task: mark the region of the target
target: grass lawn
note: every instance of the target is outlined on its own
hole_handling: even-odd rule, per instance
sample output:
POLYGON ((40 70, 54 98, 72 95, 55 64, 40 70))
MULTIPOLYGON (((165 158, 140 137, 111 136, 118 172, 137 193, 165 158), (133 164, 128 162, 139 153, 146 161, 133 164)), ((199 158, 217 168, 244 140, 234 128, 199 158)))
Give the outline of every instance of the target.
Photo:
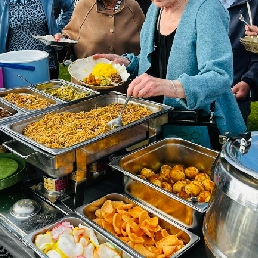
MULTIPOLYGON (((258 102, 252 102, 251 109, 251 113, 248 119, 248 131, 258 131, 258 102)), ((60 78, 66 80, 66 81, 70 81, 71 79, 70 75, 67 69, 67 67, 65 67, 62 65, 60 65, 60 78)))

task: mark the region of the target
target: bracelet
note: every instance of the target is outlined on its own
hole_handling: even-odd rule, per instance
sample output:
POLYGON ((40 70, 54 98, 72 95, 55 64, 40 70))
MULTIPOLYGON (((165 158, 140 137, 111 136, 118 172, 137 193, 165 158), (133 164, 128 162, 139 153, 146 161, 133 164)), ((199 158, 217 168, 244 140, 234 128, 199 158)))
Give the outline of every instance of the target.
POLYGON ((176 98, 177 96, 177 89, 173 81, 174 80, 170 80, 171 83, 173 87, 175 95, 176 98))

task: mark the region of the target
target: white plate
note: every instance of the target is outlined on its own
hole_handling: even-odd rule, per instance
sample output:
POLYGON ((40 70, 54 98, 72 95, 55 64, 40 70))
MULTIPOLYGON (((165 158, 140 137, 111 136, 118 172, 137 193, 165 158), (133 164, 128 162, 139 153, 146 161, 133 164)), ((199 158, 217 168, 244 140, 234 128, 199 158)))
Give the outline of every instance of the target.
POLYGON ((72 77, 78 81, 79 81, 84 85, 88 86, 92 88, 99 88, 99 89, 107 87, 115 87, 121 84, 121 83, 117 84, 113 82, 113 85, 107 86, 95 86, 87 84, 82 80, 87 77, 91 73, 93 68, 99 63, 112 64, 112 65, 118 72, 123 82, 126 82, 130 75, 127 71, 125 66, 113 62, 107 59, 103 58, 95 59, 91 56, 90 57, 81 59, 78 59, 69 65, 68 70, 68 71, 72 77))
POLYGON ((78 43, 78 41, 75 41, 70 39, 62 38, 58 41, 55 40, 54 36, 50 35, 45 35, 47 36, 32 36, 35 38, 39 40, 45 44, 47 45, 54 46, 63 46, 67 45, 74 44, 78 43))

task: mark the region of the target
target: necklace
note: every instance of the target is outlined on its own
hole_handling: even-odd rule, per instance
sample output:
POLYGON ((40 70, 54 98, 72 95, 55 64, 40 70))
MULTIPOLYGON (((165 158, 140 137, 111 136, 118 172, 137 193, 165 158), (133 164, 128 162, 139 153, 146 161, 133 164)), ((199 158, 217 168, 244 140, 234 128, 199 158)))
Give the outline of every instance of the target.
POLYGON ((98 2, 101 6, 103 8, 106 10, 110 10, 117 11, 119 8, 121 4, 122 0, 118 0, 115 6, 116 7, 111 8, 107 7, 106 6, 102 1, 103 0, 98 0, 98 2))

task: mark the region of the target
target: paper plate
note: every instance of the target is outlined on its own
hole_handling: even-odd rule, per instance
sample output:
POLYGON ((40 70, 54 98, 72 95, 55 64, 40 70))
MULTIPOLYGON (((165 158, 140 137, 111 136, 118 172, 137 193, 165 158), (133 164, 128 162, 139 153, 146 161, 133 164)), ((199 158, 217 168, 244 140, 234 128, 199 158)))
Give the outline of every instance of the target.
POLYGON ((104 58, 94 59, 91 57, 87 57, 89 58, 78 59, 69 65, 68 70, 71 76, 82 84, 93 89, 110 89, 118 86, 126 82, 130 75, 127 71, 125 66, 113 62, 109 60, 104 58), (106 86, 98 85, 93 85, 87 84, 82 80, 85 78, 92 72, 92 69, 99 63, 112 64, 112 65, 118 72, 121 77, 122 81, 123 82, 117 83, 112 83, 112 85, 104 85, 106 86))
POLYGON ((50 35, 45 35, 47 36, 32 36, 35 38, 39 40, 45 44, 47 45, 61 47, 63 46, 67 46, 73 44, 77 44, 78 42, 79 41, 75 41, 70 39, 62 38, 58 41, 55 40, 54 36, 50 35))

